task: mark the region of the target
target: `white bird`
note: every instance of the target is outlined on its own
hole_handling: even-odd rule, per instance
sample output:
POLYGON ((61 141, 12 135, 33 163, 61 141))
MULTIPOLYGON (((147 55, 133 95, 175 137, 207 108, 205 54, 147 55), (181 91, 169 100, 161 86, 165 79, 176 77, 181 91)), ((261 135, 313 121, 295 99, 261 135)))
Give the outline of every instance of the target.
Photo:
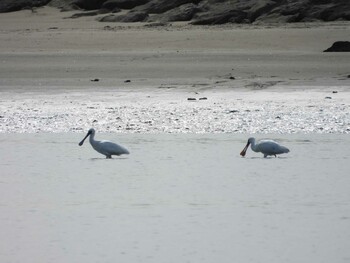
POLYGON ((90 136, 89 140, 92 147, 98 152, 104 155, 109 159, 112 158, 112 155, 116 155, 118 156, 124 154, 129 154, 129 151, 125 148, 115 143, 108 141, 104 140, 102 141, 98 141, 94 139, 95 133, 95 131, 92 127, 88 132, 86 136, 84 138, 79 144, 79 146, 82 146, 85 140, 88 136, 90 136))
POLYGON ((251 137, 252 138, 249 138, 247 143, 245 147, 241 152, 240 154, 243 158, 244 157, 249 146, 250 145, 251 145, 251 149, 256 152, 260 152, 264 154, 264 158, 265 158, 269 155, 273 155, 276 157, 277 154, 289 153, 289 149, 287 147, 283 146, 272 140, 262 140, 256 143, 255 142, 255 138, 251 137))

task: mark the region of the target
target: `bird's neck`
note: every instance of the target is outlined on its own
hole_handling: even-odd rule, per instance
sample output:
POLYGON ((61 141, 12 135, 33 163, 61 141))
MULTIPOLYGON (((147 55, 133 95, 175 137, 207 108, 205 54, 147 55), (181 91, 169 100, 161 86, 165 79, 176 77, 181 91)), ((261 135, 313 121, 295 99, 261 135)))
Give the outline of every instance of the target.
POLYGON ((92 134, 89 136, 89 140, 90 144, 94 144, 95 141, 94 136, 96 135, 92 134))
POLYGON ((257 149, 257 147, 254 140, 253 142, 252 140, 251 145, 251 149, 254 151, 258 150, 257 149))

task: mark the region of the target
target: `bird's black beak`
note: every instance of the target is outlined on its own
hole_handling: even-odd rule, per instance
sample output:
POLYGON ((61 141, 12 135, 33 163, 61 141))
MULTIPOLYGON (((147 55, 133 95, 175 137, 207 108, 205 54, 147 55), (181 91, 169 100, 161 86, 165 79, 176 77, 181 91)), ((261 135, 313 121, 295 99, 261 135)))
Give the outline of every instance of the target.
POLYGON ((240 155, 243 157, 244 157, 248 148, 250 144, 249 140, 246 145, 242 151, 241 151, 240 155))
POLYGON ((85 139, 92 133, 89 131, 84 138, 79 144, 79 146, 82 146, 85 140, 85 139))

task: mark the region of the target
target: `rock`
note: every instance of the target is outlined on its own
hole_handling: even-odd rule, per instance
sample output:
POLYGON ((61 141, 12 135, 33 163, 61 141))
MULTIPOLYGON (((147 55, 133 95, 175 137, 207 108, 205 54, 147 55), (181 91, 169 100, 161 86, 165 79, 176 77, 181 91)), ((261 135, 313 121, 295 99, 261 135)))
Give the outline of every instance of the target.
POLYGON ((326 99, 331 99, 333 98, 328 96, 326 97, 324 98, 326 99))
POLYGON ((305 1, 276 1, 276 5, 270 10, 267 10, 261 13, 260 16, 257 16, 255 21, 268 22, 302 22, 323 21, 350 20, 350 2, 346 0, 326 0, 328 1, 320 0, 307 0, 305 1))
POLYGON ((207 97, 202 97, 200 98, 198 99, 200 100, 207 100, 207 97))
POLYGON ((196 25, 212 25, 230 23, 240 23, 244 22, 247 17, 247 13, 243 11, 233 10, 226 10, 228 11, 213 13, 207 13, 199 15, 194 22, 191 22, 191 24, 196 25))
POLYGON ((196 101, 196 98, 187 98, 188 101, 196 101))
POLYGON ((100 13, 98 12, 100 11, 96 11, 96 10, 94 11, 90 11, 86 12, 76 13, 69 17, 70 18, 78 18, 86 16, 94 16, 100 13))
POLYGON ((318 3, 318 1, 314 0, 310 0, 310 14, 307 15, 310 17, 315 17, 323 21, 347 20, 349 20, 350 18, 350 2, 346 0, 330 0, 326 2, 324 1, 319 1, 322 3, 318 3))
POLYGON ((108 15, 99 19, 100 22, 143 22, 147 20, 148 16, 148 14, 143 12, 132 12, 132 11, 128 13, 123 15, 117 15, 119 16, 113 15, 108 15))
POLYGON ((5 0, 1 0, 0 3, 0 13, 12 12, 21 10, 26 9, 30 9, 36 7, 40 7, 45 5, 49 3, 51 1, 49 0, 5 0))
POLYGON ((148 0, 108 0, 102 4, 102 8, 104 9, 113 10, 117 8, 120 9, 131 9, 137 6, 143 5, 150 1, 148 0))
POLYGON ((48 5, 54 7, 61 9, 61 11, 70 11, 79 9, 79 7, 75 4, 76 0, 51 0, 48 5))
POLYGON ((163 13, 167 11, 188 3, 198 4, 201 0, 175 0, 177 1, 171 0, 152 0, 147 3, 141 6, 136 7, 135 10, 138 11, 145 12, 149 14, 158 14, 163 13))
POLYGON ((272 9, 278 5, 278 2, 277 2, 270 0, 259 0, 261 1, 256 1, 256 3, 249 9, 248 16, 249 21, 254 22, 256 19, 264 14, 269 13, 272 9))
POLYGON ((129 80, 125 80, 124 83, 130 83, 132 81, 128 79, 129 80))
POLYGON ((76 5, 80 8, 86 10, 96 10, 101 8, 103 3, 107 0, 77 0, 73 3, 76 5))
MULTIPOLYGON (((149 23, 144 25, 144 27, 150 27, 148 28, 157 27, 162 27, 169 26, 169 25, 169 24, 168 24, 164 22, 152 22, 154 23, 149 23)), ((172 25, 170 23, 170 25, 170 26, 172 25)))
POLYGON ((92 82, 98 82, 100 80, 97 78, 89 80, 92 82))
MULTIPOLYGON (((153 21, 160 22, 191 21, 195 25, 209 25, 229 23, 283 23, 296 22, 327 21, 350 20, 350 0, 175 0, 65 0, 0 0, 0 12, 8 12, 48 5, 59 8, 63 11, 81 9, 85 11, 98 10, 98 13, 88 13, 92 15, 110 12, 117 12, 121 9, 125 9, 133 11, 123 16, 110 16, 100 19, 100 21, 117 22, 126 22, 153 21)), ((83 14, 78 14, 72 17, 79 17, 83 14)))
POLYGON ((324 51, 325 52, 350 52, 350 42, 348 41, 336 41, 338 42, 334 42, 332 46, 324 51))
POLYGON ((155 20, 159 20, 164 22, 183 21, 190 21, 193 17, 195 13, 199 10, 197 6, 198 5, 196 5, 192 3, 188 3, 172 9, 160 15, 156 16, 155 20))

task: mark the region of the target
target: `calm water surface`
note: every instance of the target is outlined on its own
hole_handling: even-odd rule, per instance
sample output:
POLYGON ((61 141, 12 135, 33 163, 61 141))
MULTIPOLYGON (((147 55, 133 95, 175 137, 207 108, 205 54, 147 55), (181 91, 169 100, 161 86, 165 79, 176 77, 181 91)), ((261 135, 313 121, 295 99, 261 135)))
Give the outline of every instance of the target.
POLYGON ((96 134, 97 138, 107 139, 121 143, 131 151, 130 155, 108 160, 94 151, 88 143, 78 146, 84 134, 0 134, 0 189, 0 227, 1 233, 0 262, 163 262, 277 262, 326 262, 350 262, 350 178, 348 174, 350 157, 350 139, 348 135, 285 135, 263 136, 274 138, 291 149, 291 153, 277 158, 264 158, 259 154, 248 151, 246 158, 240 158, 239 153, 245 145, 248 136, 223 134, 219 135, 174 135, 96 134))

